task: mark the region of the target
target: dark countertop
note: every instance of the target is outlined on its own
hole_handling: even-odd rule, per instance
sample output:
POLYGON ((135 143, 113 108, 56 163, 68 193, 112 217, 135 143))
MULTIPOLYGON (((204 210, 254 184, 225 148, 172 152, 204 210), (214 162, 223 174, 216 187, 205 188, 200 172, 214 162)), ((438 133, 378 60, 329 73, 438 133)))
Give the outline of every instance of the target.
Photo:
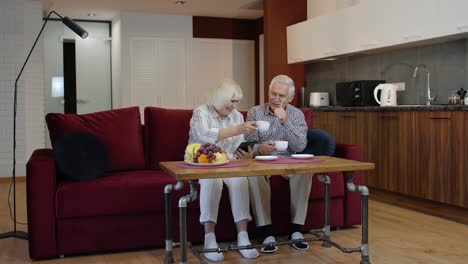
POLYGON ((375 106, 364 106, 354 107, 332 106, 328 106, 314 107, 316 106, 311 107, 312 110, 317 112, 324 111, 322 112, 341 111, 345 111, 349 112, 352 111, 369 111, 388 112, 411 111, 468 111, 468 105, 428 105, 430 106, 424 105, 399 105, 397 106, 389 106, 385 107, 375 106))

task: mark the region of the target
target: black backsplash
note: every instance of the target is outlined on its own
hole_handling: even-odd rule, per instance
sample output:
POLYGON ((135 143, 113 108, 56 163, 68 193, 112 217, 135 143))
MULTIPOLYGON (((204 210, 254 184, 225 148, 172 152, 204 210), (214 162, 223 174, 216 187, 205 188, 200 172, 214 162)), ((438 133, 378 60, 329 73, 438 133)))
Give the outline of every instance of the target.
POLYGON ((426 92, 426 73, 422 68, 414 79, 413 77, 414 67, 419 64, 425 64, 429 67, 431 75, 431 96, 436 96, 435 104, 447 104, 450 91, 462 88, 467 89, 468 78, 467 71, 467 48, 468 42, 466 38, 442 43, 424 46, 400 49, 386 52, 381 52, 370 54, 361 54, 344 57, 336 60, 310 63, 306 66, 306 104, 309 105, 309 92, 329 92, 332 106, 336 104, 335 83, 340 82, 358 80, 368 80, 379 79, 386 80, 387 83, 406 82, 406 90, 398 93, 397 104, 424 104, 426 92))

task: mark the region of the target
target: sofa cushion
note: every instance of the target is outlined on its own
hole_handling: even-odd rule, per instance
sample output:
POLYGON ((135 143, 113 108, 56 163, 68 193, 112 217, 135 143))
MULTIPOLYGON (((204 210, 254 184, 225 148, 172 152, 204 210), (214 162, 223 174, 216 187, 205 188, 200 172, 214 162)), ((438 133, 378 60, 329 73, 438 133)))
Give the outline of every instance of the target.
POLYGON ((185 149, 188 143, 190 126, 190 120, 192 116, 193 110, 182 110, 166 109, 154 107, 145 107, 145 130, 146 138, 145 140, 148 154, 147 158, 148 162, 147 167, 150 169, 158 169, 160 161, 174 161, 183 160, 185 149))
POLYGON ((139 109, 138 107, 132 107, 81 115, 52 113, 47 115, 46 119, 49 130, 52 145, 66 133, 81 131, 90 133, 98 138, 105 145, 108 156, 108 161, 106 171, 114 171, 136 169, 145 169, 145 162, 143 142, 141 123, 139 109))
POLYGON ((85 132, 74 132, 63 135, 54 145, 54 158, 57 166, 58 174, 65 180, 78 181, 95 179, 102 176, 106 167, 107 161, 107 155, 105 147, 102 142, 93 135, 85 132))
POLYGON ((307 154, 313 154, 317 156, 333 156, 335 152, 336 145, 334 140, 330 134, 324 130, 320 129, 309 129, 307 132, 307 145, 305 149, 300 153, 307 154))
MULTIPOLYGON (((63 182, 58 186, 56 194, 56 216, 60 218, 83 217, 90 216, 131 215, 164 212, 164 187, 168 184, 172 184, 177 183, 175 179, 161 171, 147 171, 114 172, 105 175, 105 177, 90 181, 72 182, 63 182)), ((174 196, 180 196, 188 193, 185 190, 176 192, 174 196)), ((177 197, 173 197, 176 202, 177 197)))

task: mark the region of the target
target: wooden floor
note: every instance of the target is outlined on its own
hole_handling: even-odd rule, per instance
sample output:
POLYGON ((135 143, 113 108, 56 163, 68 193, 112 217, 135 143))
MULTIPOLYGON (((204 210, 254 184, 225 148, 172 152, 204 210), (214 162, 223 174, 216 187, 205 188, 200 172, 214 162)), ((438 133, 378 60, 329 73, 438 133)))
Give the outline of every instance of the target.
MULTIPOLYGON (((372 200, 370 204, 369 218, 370 224, 370 249, 371 263, 407 264, 424 263, 468 263, 468 226, 439 218, 420 213, 372 200)), ((345 254, 334 248, 323 248, 316 242, 311 244, 311 250, 304 252, 298 252, 287 246, 282 246, 277 253, 269 255, 263 254, 255 260, 245 260, 236 252, 225 253, 225 263, 260 263, 264 264, 317 263, 359 263, 360 255, 356 253, 345 254)), ((36 262, 43 264, 49 263, 72 264, 97 263, 101 264, 114 263, 129 263, 142 264, 163 263, 164 253, 162 249, 73 257, 36 262)), ((33 262, 29 259, 27 241, 11 238, 0 240, 0 263, 12 263, 19 264, 33 262)), ((344 246, 353 247, 359 246, 361 231, 359 227, 332 232, 332 239, 344 246)), ((8 183, 0 183, 0 233, 10 231, 12 227, 8 212, 8 206, 6 202, 8 190, 8 183)), ((23 181, 18 184, 18 217, 20 222, 26 222, 25 197, 25 185, 23 181)), ((197 263, 195 258, 189 253, 189 263, 197 263)), ((19 229, 26 230, 25 226, 20 225, 19 229)), ((175 254, 177 261, 179 256, 175 254)))

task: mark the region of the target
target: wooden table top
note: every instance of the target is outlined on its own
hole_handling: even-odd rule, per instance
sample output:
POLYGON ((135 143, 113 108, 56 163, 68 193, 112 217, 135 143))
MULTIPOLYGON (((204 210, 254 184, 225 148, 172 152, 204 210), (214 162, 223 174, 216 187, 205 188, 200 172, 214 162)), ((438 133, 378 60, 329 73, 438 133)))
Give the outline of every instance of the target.
POLYGON ((303 174, 350 171, 369 170, 374 169, 374 163, 362 162, 333 157, 323 156, 317 156, 325 161, 320 162, 287 164, 276 164, 256 162, 254 159, 242 160, 248 163, 248 166, 225 168, 210 167, 204 168, 180 168, 176 166, 182 162, 178 161, 161 162, 160 167, 166 172, 178 180, 188 180, 203 179, 218 178, 241 177, 255 176, 272 175, 303 174))

